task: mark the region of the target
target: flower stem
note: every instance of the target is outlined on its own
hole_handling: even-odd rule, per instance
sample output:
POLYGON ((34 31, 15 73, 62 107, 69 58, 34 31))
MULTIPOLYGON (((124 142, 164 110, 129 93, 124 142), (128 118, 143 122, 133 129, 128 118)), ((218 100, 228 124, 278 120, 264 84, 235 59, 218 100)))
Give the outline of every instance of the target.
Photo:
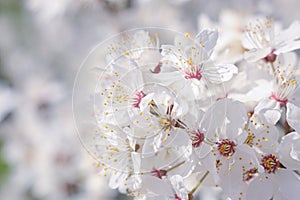
POLYGON ((185 163, 185 161, 183 161, 174 166, 168 169, 165 170, 168 172, 169 172, 178 167, 185 163))
POLYGON ((209 173, 209 171, 206 171, 206 172, 197 184, 189 193, 189 195, 192 195, 199 187, 205 179, 209 173))

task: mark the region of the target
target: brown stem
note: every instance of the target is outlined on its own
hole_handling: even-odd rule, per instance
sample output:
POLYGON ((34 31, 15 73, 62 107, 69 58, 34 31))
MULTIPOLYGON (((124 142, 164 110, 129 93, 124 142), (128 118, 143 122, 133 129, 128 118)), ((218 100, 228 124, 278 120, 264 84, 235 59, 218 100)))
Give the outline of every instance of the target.
POLYGON ((197 184, 189 193, 189 196, 193 194, 199 187, 205 179, 209 173, 209 171, 206 171, 206 172, 197 184))
POLYGON ((179 163, 176 165, 168 169, 165 170, 168 172, 169 172, 176 168, 181 166, 181 165, 185 163, 185 161, 181 161, 183 162, 179 163))

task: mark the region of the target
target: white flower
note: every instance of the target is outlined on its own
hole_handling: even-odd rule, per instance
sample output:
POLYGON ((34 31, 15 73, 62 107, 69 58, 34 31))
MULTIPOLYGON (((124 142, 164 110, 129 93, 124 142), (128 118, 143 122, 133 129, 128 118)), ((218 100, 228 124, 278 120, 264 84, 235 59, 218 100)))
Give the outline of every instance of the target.
POLYGON ((273 150, 269 149, 260 153, 260 168, 254 178, 250 181, 249 186, 246 193, 246 199, 258 199, 256 198, 268 199, 272 198, 276 199, 280 199, 281 195, 287 199, 297 199, 297 194, 300 188, 300 179, 298 175, 290 169, 282 165, 280 158, 281 157, 277 152, 276 148, 273 148, 273 150))
POLYGON ((124 126, 130 123, 131 118, 129 117, 130 112, 140 112, 138 108, 141 101, 147 94, 143 91, 143 75, 140 69, 130 65, 127 70, 123 70, 115 65, 113 70, 105 72, 101 76, 101 81, 98 85, 95 92, 94 97, 94 107, 96 115, 96 120, 99 122, 110 122, 108 123, 124 126))
POLYGON ((158 82, 166 86, 175 92, 177 96, 185 102, 192 109, 207 109, 211 102, 212 98, 215 98, 215 93, 223 89, 221 83, 230 80, 237 72, 237 68, 231 64, 215 64, 210 58, 217 40, 218 35, 216 31, 204 30, 193 39, 191 37, 188 33, 184 35, 186 36, 180 35, 175 36, 175 45, 162 45, 162 52, 163 58, 161 62, 160 72, 153 75, 154 81, 158 82), (193 101, 197 99, 197 106, 193 101), (219 84, 217 88, 215 84, 219 84))
POLYGON ((300 75, 299 70, 295 65, 295 54, 286 54, 283 56, 280 55, 278 59, 275 63, 277 66, 274 70, 273 88, 270 92, 270 88, 264 87, 266 98, 259 102, 254 111, 256 113, 264 114, 264 115, 268 121, 274 124, 278 122, 282 114, 282 108, 285 107, 287 108, 286 119, 288 123, 292 126, 297 124, 296 120, 299 112, 298 112, 300 104, 299 103, 299 99, 297 95, 297 91, 299 91, 299 80, 300 75))
POLYGON ((230 99, 223 99, 218 101, 206 112, 200 125, 205 131, 205 137, 204 142, 208 143, 211 147, 211 152, 206 157, 201 159, 203 163, 212 174, 214 177, 216 184, 220 185, 224 191, 225 194, 236 199, 239 195, 240 191, 242 191, 241 187, 243 187, 242 183, 243 177, 242 168, 251 165, 255 166, 256 158, 254 150, 249 147, 246 143, 247 135, 244 131, 244 128, 248 120, 246 108, 242 103, 229 100, 230 99))
POLYGON ((245 133, 243 133, 247 135, 246 141, 245 139, 244 144, 248 145, 249 150, 247 152, 248 156, 240 157, 240 161, 232 166, 232 170, 234 170, 235 176, 232 176, 236 179, 231 180, 235 185, 235 187, 231 188, 231 195, 235 198, 247 199, 246 195, 248 188, 249 183, 255 178, 261 169, 260 161, 262 152, 267 152, 271 151, 276 148, 277 148, 278 144, 278 130, 274 125, 267 123, 263 116, 253 114, 249 119, 246 127, 245 128, 245 133))
POLYGON ((212 149, 210 154, 206 158, 202 159, 204 163, 212 173, 214 175, 216 183, 223 189, 223 195, 234 199, 245 198, 245 194, 248 187, 248 182, 254 178, 258 172, 260 167, 259 163, 260 159, 256 154, 262 154, 262 152, 267 152, 277 148, 278 132, 276 128, 272 124, 268 124, 264 118, 255 114, 248 118, 246 108, 243 104, 226 99, 224 99, 215 103, 205 114, 201 126, 206 130, 205 137, 205 141, 210 144, 212 149))
POLYGON ((278 54, 289 52, 300 48, 300 26, 299 21, 293 22, 288 29, 284 30, 280 30, 276 29, 273 19, 269 19, 257 18, 256 20, 252 20, 246 28, 242 42, 244 47, 250 51, 245 53, 245 58, 249 61, 254 62, 263 59, 267 62, 274 62, 278 54))
POLYGON ((141 146, 137 142, 135 138, 133 133, 128 133, 116 126, 108 124, 104 124, 101 126, 99 126, 99 130, 97 130, 94 138, 94 148, 96 152, 95 155, 98 160, 105 166, 113 169, 123 173, 140 172, 140 161, 139 154, 135 153, 140 150, 141 146))
POLYGON ((278 136, 279 136, 277 128, 271 124, 267 123, 266 119, 261 115, 254 114, 249 120, 247 128, 248 136, 245 142, 247 145, 255 150, 259 164, 255 163, 251 166, 249 166, 243 170, 243 181, 249 186, 243 190, 243 194, 246 199, 258 199, 256 198, 266 199, 275 198, 273 199, 281 198, 278 196, 284 196, 288 199, 295 199, 295 195, 300 187, 299 183, 300 179, 293 171, 282 163, 280 158, 282 157, 281 153, 278 149, 278 136), (294 184, 287 186, 289 178, 294 184), (258 192, 263 190, 263 192, 258 192))
POLYGON ((237 73, 237 69, 234 65, 230 64, 222 64, 216 65, 209 59, 212 53, 217 41, 218 37, 218 32, 209 30, 202 30, 193 40, 188 33, 184 36, 178 35, 175 39, 175 45, 162 45, 163 64, 163 68, 167 71, 172 72, 172 71, 179 72, 184 79, 190 79, 199 81, 203 78, 207 81, 214 83, 221 83, 229 80, 232 78, 233 74, 237 73))
POLYGON ((298 176, 293 171, 280 168, 280 161, 276 154, 266 154, 262 156, 261 161, 261 165, 264 171, 260 173, 250 182, 247 190, 246 199, 270 199, 272 198, 277 199, 281 199, 280 196, 282 196, 290 200, 294 200, 298 199, 297 195, 299 191, 300 187, 300 180, 298 176))
POLYGON ((157 36, 152 37, 149 33, 143 30, 139 30, 132 32, 127 33, 127 32, 121 34, 117 39, 117 40, 110 44, 108 48, 109 49, 109 53, 106 58, 107 64, 111 64, 120 63, 124 68, 128 67, 124 64, 132 62, 137 63, 141 65, 152 63, 158 64, 160 56, 159 51, 159 41, 157 36))

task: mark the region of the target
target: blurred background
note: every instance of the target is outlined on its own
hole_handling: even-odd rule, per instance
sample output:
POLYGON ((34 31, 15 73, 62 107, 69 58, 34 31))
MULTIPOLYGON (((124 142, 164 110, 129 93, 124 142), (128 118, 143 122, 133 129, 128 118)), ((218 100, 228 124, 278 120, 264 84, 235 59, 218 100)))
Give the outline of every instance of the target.
POLYGON ((72 88, 76 73, 84 59, 92 48, 105 39, 127 29, 153 26, 169 28, 177 31, 195 34, 199 31, 199 19, 205 15, 217 23, 221 20, 220 15, 223 11, 235 13, 239 16, 245 16, 253 14, 261 14, 274 17, 282 21, 284 25, 290 24, 294 19, 300 19, 298 0, 262 0, 226 0, 130 0, 0 0, 0 199, 15 200, 47 200, 82 199, 95 200, 126 199, 126 196, 109 189, 105 178, 97 174, 95 163, 81 146, 74 128, 72 108, 72 88))

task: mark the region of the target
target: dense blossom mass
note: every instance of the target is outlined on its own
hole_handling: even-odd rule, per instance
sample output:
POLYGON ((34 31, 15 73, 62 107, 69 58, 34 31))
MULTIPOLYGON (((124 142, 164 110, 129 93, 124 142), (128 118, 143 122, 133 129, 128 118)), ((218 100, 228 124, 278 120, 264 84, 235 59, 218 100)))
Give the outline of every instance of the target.
POLYGON ((299 200, 300 154, 300 104, 299 71, 300 23, 299 0, 192 0, 0 0, 0 200, 147 200, 299 200))
POLYGON ((169 34, 174 43, 165 43, 157 29, 134 30, 122 34, 110 44, 105 68, 100 67, 99 80, 94 94, 96 129, 91 147, 99 163, 99 172, 109 176, 111 187, 139 199, 163 199, 186 200, 197 199, 196 194, 199 187, 212 187, 221 188, 223 199, 280 199, 297 200, 300 189, 300 142, 300 109, 299 66, 296 50, 300 48, 300 22, 295 20, 286 30, 282 28, 271 18, 257 17, 246 23, 245 27, 237 30, 218 27, 207 29, 203 27, 197 35, 175 33, 169 34), (237 37, 223 43, 224 36, 235 33, 237 37), (232 49, 232 43, 238 42, 242 48, 232 49))

